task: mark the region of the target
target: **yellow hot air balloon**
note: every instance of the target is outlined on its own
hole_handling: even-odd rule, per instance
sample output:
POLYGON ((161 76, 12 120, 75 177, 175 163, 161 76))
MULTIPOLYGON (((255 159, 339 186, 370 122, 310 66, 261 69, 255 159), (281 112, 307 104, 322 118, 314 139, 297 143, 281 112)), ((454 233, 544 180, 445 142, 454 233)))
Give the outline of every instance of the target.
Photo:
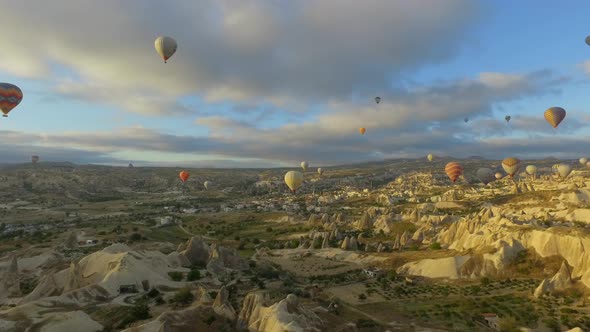
POLYGON ((157 52, 164 61, 166 63, 169 58, 176 52, 177 48, 177 42, 173 38, 165 36, 159 36, 155 41, 155 48, 157 52))
POLYGON ((296 190, 300 187, 303 182, 303 175, 301 172, 295 171, 290 171, 285 174, 284 179, 285 182, 292 192, 296 192, 296 190))
POLYGON ((366 131, 366 128, 362 127, 358 129, 360 130, 359 131, 361 135, 364 135, 366 131))
POLYGON ((300 165, 304 172, 306 172, 308 167, 308 163, 306 161, 302 161, 300 165))
POLYGON ((505 172, 512 178, 520 168, 520 160, 516 158, 512 157, 511 157, 504 159, 502 162, 502 166, 505 172))
POLYGON ((551 107, 545 111, 544 116, 547 122, 551 124, 553 128, 557 128, 558 125, 562 122, 566 115, 566 111, 563 108, 559 107, 551 107))
POLYGON ((433 155, 432 154, 428 154, 427 157, 428 161, 432 162, 433 160, 433 155))

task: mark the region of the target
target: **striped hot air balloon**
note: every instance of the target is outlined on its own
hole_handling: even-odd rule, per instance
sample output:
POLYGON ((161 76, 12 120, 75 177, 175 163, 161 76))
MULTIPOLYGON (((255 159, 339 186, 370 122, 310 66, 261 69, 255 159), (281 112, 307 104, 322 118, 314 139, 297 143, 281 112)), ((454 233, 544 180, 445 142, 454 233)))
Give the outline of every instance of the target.
POLYGON ((463 167, 459 164, 456 162, 449 162, 445 167, 445 172, 449 178, 454 184, 458 178, 462 175, 463 171, 463 167))
POLYGON ((510 177, 511 179, 517 173, 520 167, 520 160, 516 158, 512 157, 511 157, 504 159, 502 162, 502 166, 504 170, 510 177))
POLYGON ((544 116, 547 122, 551 124, 553 128, 557 128, 558 125, 562 122, 566 115, 566 111, 563 108, 559 107, 551 107, 545 111, 544 116))
POLYGON ((4 117, 8 117, 8 113, 13 109, 21 102, 23 98, 23 94, 21 90, 18 86, 8 83, 0 83, 0 111, 2 111, 4 117))

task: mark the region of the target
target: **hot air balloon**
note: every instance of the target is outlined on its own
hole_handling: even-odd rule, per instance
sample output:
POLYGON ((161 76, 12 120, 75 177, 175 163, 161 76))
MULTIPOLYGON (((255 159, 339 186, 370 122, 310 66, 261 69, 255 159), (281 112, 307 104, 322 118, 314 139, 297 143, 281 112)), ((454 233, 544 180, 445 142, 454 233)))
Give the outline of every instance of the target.
POLYGON ((131 163, 129 163, 128 167, 131 168, 133 168, 135 166, 131 163))
POLYGON ((33 155, 32 157, 31 155, 31 160, 33 164, 34 164, 38 163, 39 159, 39 156, 37 155, 33 155))
POLYGON ((317 168, 317 173, 321 176, 324 172, 325 171, 321 168, 317 168))
POLYGON ((512 116, 508 115, 504 117, 506 118, 505 119, 507 123, 510 121, 511 117, 512 116))
POLYGON ((588 161, 589 160, 585 157, 583 157, 579 159, 580 164, 585 165, 586 165, 586 164, 588 161))
POLYGON ((164 61, 166 63, 169 58, 176 52, 177 48, 177 42, 173 38, 165 36, 159 36, 155 41, 155 48, 157 52, 164 61))
POLYGON ((210 181, 205 181, 203 184, 206 190, 208 190, 211 186, 212 188, 213 183, 210 181))
POLYGON ((3 113, 3 117, 8 117, 8 113, 13 109, 21 102, 23 98, 23 94, 20 88, 15 85, 8 83, 0 83, 0 109, 3 113))
POLYGON ((466 117, 465 119, 464 117, 464 121, 466 124, 469 120, 470 119, 466 117))
POLYGON ((358 129, 360 130, 359 131, 361 135, 364 135, 366 131, 366 128, 362 127, 358 129))
POLYGON ((433 160, 433 155, 432 154, 428 154, 427 157, 428 161, 432 162, 433 160))
POLYGON ((590 168, 590 162, 588 162, 587 161, 586 166, 590 168))
POLYGON ((493 170, 488 168, 479 168, 476 173, 477 178, 483 183, 486 185, 491 182, 495 180, 495 178, 493 170))
POLYGON ((304 172, 306 172, 308 167, 308 163, 306 161, 302 161, 301 164, 301 168, 302 168, 304 172))
POLYGON ((560 177, 565 179, 570 173, 572 169, 573 168, 569 165, 567 164, 559 164, 557 167, 557 171, 560 177))
POLYGON ((500 172, 496 172, 498 173, 495 173, 495 178, 499 180, 499 179, 503 178, 503 176, 500 172))
POLYGON ((526 173, 529 175, 535 175, 537 171, 537 167, 534 165, 527 165, 525 169, 526 173))
POLYGON ((516 158, 511 157, 504 159, 502 162, 502 166, 505 172, 512 178, 520 168, 520 162, 521 161, 516 158))
POLYGON ((381 100, 381 97, 378 96, 374 98, 374 99, 377 104, 379 104, 381 100))
POLYGON ((291 190, 293 192, 295 192, 301 185, 303 181, 303 175, 301 172, 295 171, 290 171, 285 174, 284 180, 287 185, 291 190))
POLYGON ((449 162, 445 167, 445 171, 450 180, 454 183, 456 182, 456 181, 463 172, 463 167, 459 164, 455 162, 449 162))
POLYGON ((188 172, 183 170, 179 174, 179 176, 183 183, 187 181, 190 175, 188 172))
POLYGON ((547 122, 549 122, 555 129, 562 122, 566 115, 566 111, 563 108, 559 107, 551 107, 544 112, 544 116, 547 122))
POLYGON ((587 36, 585 39, 586 44, 590 46, 590 36, 587 36))

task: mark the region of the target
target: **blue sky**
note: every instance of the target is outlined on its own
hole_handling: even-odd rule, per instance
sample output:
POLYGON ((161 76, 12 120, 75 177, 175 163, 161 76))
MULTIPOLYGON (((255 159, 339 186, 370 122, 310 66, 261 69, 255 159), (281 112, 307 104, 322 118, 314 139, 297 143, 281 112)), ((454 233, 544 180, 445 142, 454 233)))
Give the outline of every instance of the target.
POLYGON ((407 1, 371 0, 363 4, 352 1, 316 0, 283 6, 264 1, 179 1, 176 7, 164 6, 152 0, 139 4, 97 4, 87 0, 63 13, 69 2, 60 0, 51 5, 7 4, 12 14, 5 25, 19 42, 10 52, 0 52, 0 80, 20 85, 25 99, 0 125, 0 134, 10 138, 0 145, 5 153, 0 162, 20 162, 28 160, 27 150, 46 148, 40 159, 56 161, 64 157, 80 163, 124 163, 199 166, 240 167, 297 165, 302 158, 320 166, 375 159, 375 155, 394 157, 417 157, 430 153, 458 156, 478 154, 491 158, 503 158, 507 152, 533 159, 549 154, 573 158, 590 150, 587 113, 590 64, 590 48, 583 40, 590 32, 587 17, 589 1, 558 2, 438 0, 407 1), (153 37, 165 32, 179 40, 179 50, 167 64, 163 64, 153 48, 153 37), (564 146, 541 144, 557 136, 543 118, 543 111, 552 106, 562 106, 569 112, 557 135, 564 146), (506 114, 512 115, 510 130, 500 127, 506 114), (367 136, 360 137, 356 129, 367 126, 367 136), (382 104, 374 105, 373 96, 382 95, 382 104), (33 21, 47 28, 40 30, 28 23, 33 21), (510 139, 519 144, 519 149, 510 148, 510 139), (463 126, 463 117, 473 119, 468 126, 463 126), (91 16, 92 12, 107 18, 102 21, 91 16), (435 123, 441 133, 429 132, 435 123))

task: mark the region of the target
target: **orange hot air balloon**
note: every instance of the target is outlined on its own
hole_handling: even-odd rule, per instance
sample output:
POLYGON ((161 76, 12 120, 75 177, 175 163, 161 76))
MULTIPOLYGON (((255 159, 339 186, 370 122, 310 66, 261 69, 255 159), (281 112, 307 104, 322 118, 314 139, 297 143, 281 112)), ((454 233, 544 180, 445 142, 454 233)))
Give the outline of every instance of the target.
POLYGON ((455 162, 449 162, 445 167, 445 171, 450 180, 454 183, 456 182, 456 181, 463 172, 463 167, 459 164, 455 162))
POLYGON ((179 174, 180 179, 184 182, 182 183, 186 182, 190 175, 187 171, 181 171, 179 174))
POLYGON ((0 111, 2 111, 4 117, 8 117, 8 113, 13 109, 21 102, 23 98, 23 94, 20 88, 15 85, 8 83, 0 83, 0 111))
POLYGON ((562 122, 566 115, 566 111, 563 108, 559 107, 551 107, 545 111, 544 116, 547 122, 549 122, 555 129, 562 122))
POLYGON ((517 173, 520 167, 520 160, 516 158, 512 157, 511 157, 504 159, 502 162, 502 166, 504 170, 510 177, 511 179, 517 173))
POLYGON ((358 131, 362 134, 360 135, 364 135, 366 131, 366 128, 362 127, 358 129, 360 130, 358 131))

